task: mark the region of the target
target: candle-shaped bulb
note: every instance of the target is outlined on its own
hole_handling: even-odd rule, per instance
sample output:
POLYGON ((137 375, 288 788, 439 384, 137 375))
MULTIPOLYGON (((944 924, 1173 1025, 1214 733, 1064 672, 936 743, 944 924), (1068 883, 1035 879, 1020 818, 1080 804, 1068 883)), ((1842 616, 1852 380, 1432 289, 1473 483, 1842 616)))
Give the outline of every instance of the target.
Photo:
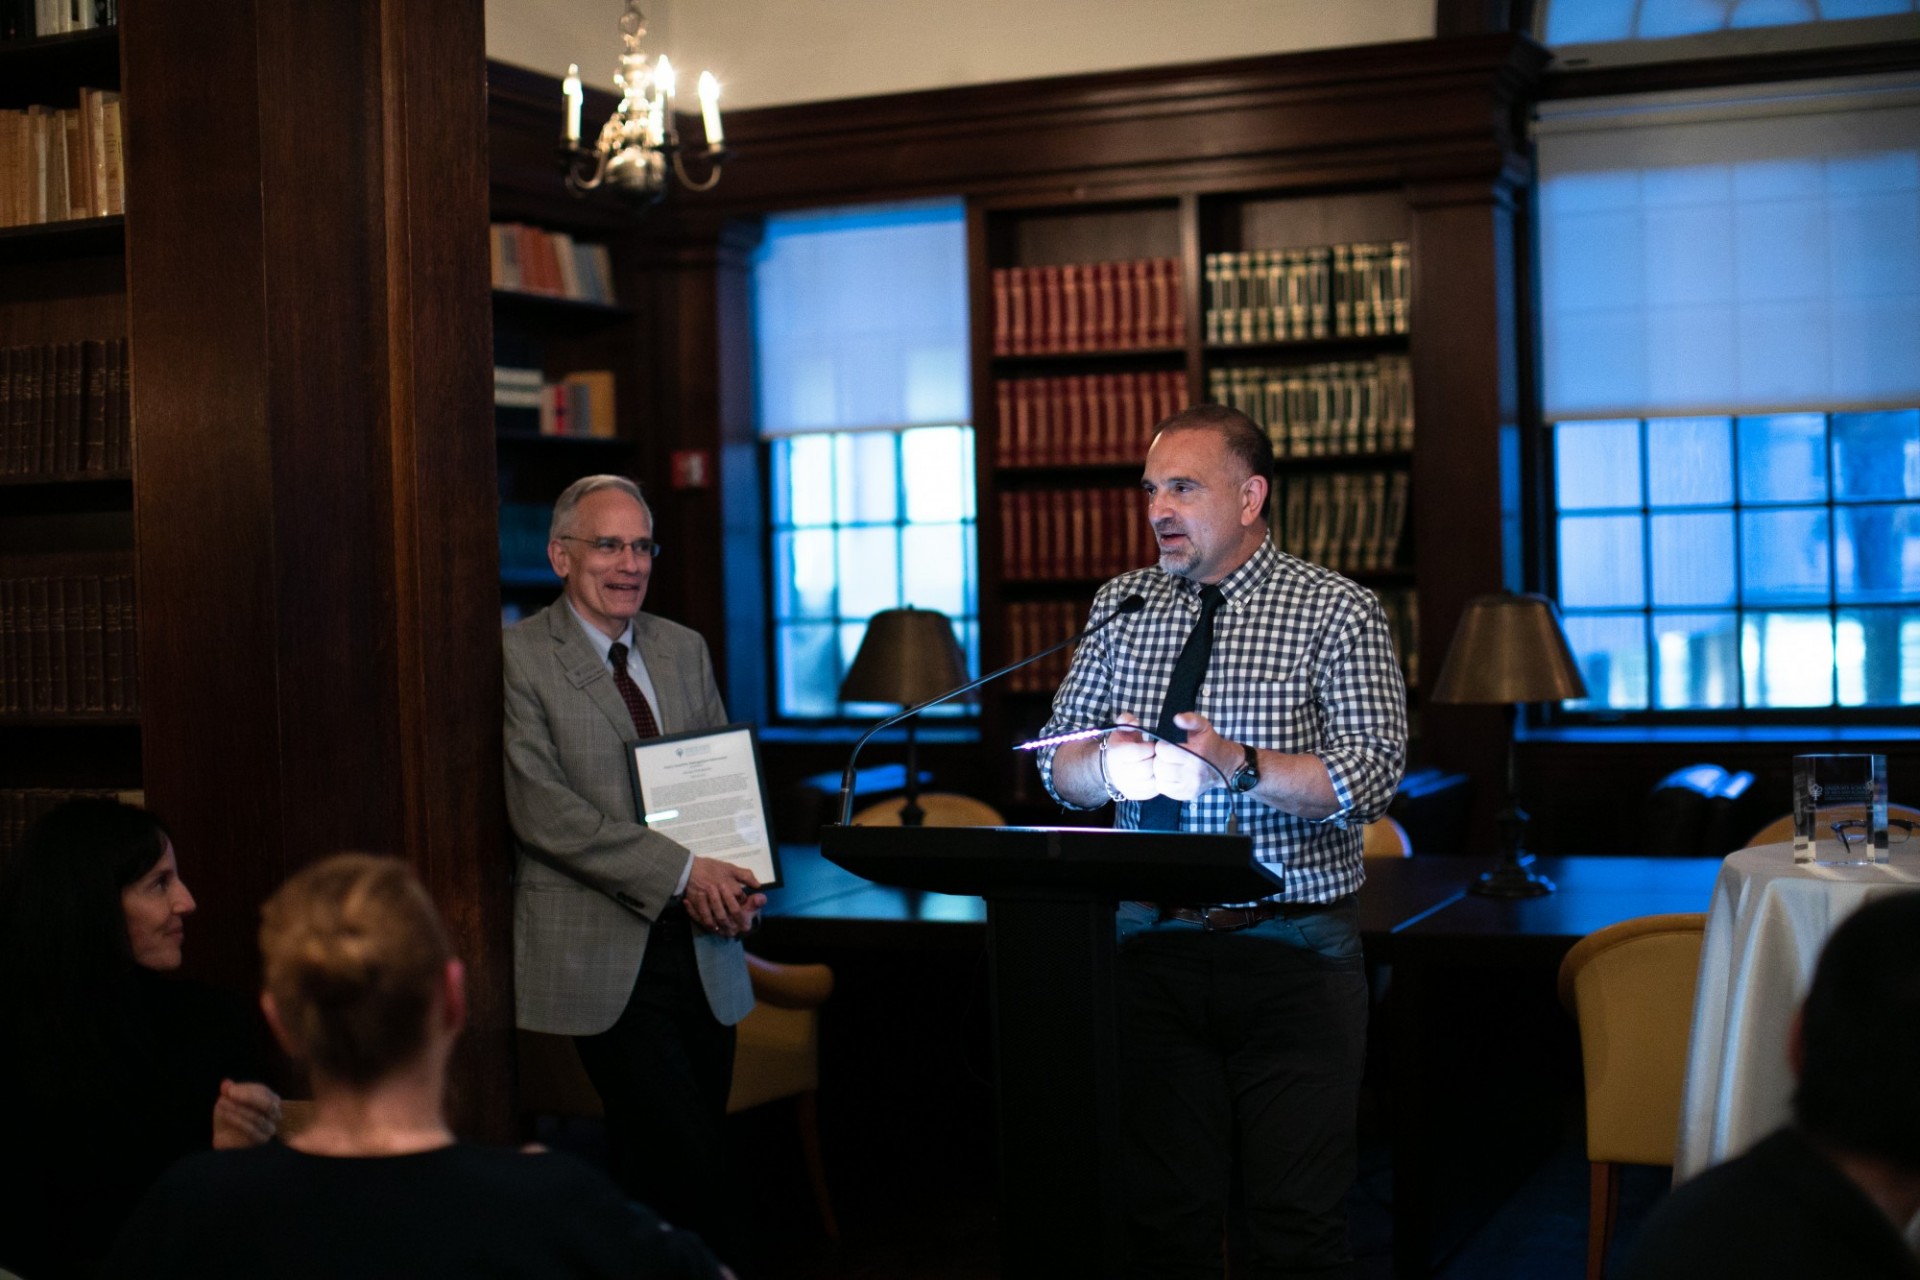
POLYGON ((698 94, 708 148, 718 148, 723 143, 724 137, 718 100, 720 89, 717 81, 710 71, 702 71, 698 83, 698 94))
POLYGON ((655 78, 659 93, 666 102, 670 104, 676 89, 676 74, 667 56, 663 54, 658 60, 655 78))
POLYGON ((580 139, 583 93, 577 64, 570 64, 567 76, 563 83, 563 94, 565 98, 566 120, 566 139, 571 144, 577 145, 580 139))

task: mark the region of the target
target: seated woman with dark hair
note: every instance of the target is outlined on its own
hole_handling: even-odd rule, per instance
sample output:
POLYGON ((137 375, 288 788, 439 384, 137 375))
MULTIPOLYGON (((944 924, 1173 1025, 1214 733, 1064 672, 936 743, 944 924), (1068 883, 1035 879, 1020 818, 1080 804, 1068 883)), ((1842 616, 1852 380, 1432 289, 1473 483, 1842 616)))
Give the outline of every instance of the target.
POLYGON ((124 1229, 107 1269, 109 1275, 145 1277, 469 1277, 473 1276, 716 1277, 725 1275, 695 1235, 669 1229, 590 1168, 567 1157, 457 1143, 446 1123, 443 1108, 448 1060, 465 1019, 464 970, 425 891, 405 865, 394 858, 347 854, 322 860, 295 875, 265 905, 260 936, 265 965, 264 1011, 284 1047, 309 1068, 315 1096, 313 1123, 282 1145, 212 1153, 183 1162, 161 1180, 124 1229))
POLYGON ((145 1191, 174 1160, 196 1151, 261 1143, 274 1132, 281 1103, 260 1079, 272 1057, 263 1025, 245 1000, 169 976, 182 965, 185 918, 195 909, 164 827, 148 812, 109 800, 68 801, 43 815, 0 869, 0 1170, 0 1266, 31 1280, 92 1274, 119 1226, 145 1191))

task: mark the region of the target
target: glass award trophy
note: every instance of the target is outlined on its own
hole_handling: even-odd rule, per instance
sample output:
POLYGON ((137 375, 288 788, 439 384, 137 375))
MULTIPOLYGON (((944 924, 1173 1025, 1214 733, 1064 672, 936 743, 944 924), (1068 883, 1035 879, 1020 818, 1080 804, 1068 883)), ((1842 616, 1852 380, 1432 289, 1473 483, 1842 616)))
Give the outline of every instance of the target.
POLYGON ((1796 863, 1849 864, 1884 863, 1888 860, 1889 842, 1884 754, 1818 754, 1794 756, 1794 857, 1796 863))

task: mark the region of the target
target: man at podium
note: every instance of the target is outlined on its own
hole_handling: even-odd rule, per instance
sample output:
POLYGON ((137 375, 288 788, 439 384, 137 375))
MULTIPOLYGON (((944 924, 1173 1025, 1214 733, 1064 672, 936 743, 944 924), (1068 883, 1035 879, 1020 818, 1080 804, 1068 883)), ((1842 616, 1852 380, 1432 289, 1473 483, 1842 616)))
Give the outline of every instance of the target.
POLYGON ((1404 769, 1405 691, 1384 613, 1372 593, 1334 572, 1278 552, 1267 533, 1274 464, 1266 434, 1243 414, 1206 403, 1162 421, 1148 452, 1142 481, 1160 562, 1106 582, 1092 606, 1097 621, 1138 592, 1146 606, 1091 634, 1076 652, 1044 736, 1113 724, 1122 728, 1040 752, 1041 779, 1062 806, 1083 810, 1114 803, 1116 828, 1224 832, 1231 820, 1285 883, 1280 894, 1250 903, 1123 903, 1119 909, 1121 1073, 1128 1138, 1127 1215, 1136 1270, 1145 1276, 1221 1272, 1223 1233, 1234 1276, 1341 1276, 1353 1271, 1344 1204, 1357 1170, 1356 1104, 1364 1053, 1367 995, 1354 895, 1362 883, 1361 826, 1384 812, 1404 769))

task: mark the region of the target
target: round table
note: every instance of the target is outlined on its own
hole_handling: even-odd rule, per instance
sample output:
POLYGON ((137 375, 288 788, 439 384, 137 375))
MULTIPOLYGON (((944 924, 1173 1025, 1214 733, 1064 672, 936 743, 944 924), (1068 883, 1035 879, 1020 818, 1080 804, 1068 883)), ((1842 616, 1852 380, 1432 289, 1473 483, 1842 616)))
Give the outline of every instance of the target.
POLYGON ((1688 1054, 1675 1165, 1675 1182, 1740 1153, 1789 1119, 1794 1078, 1787 1057, 1787 1039, 1794 1014, 1809 985, 1819 953, 1832 930, 1859 906, 1881 895, 1920 889, 1920 853, 1895 852, 1890 863, 1863 865, 1795 864, 1791 841, 1739 850, 1725 859, 1716 882, 1704 936, 1688 1054))

